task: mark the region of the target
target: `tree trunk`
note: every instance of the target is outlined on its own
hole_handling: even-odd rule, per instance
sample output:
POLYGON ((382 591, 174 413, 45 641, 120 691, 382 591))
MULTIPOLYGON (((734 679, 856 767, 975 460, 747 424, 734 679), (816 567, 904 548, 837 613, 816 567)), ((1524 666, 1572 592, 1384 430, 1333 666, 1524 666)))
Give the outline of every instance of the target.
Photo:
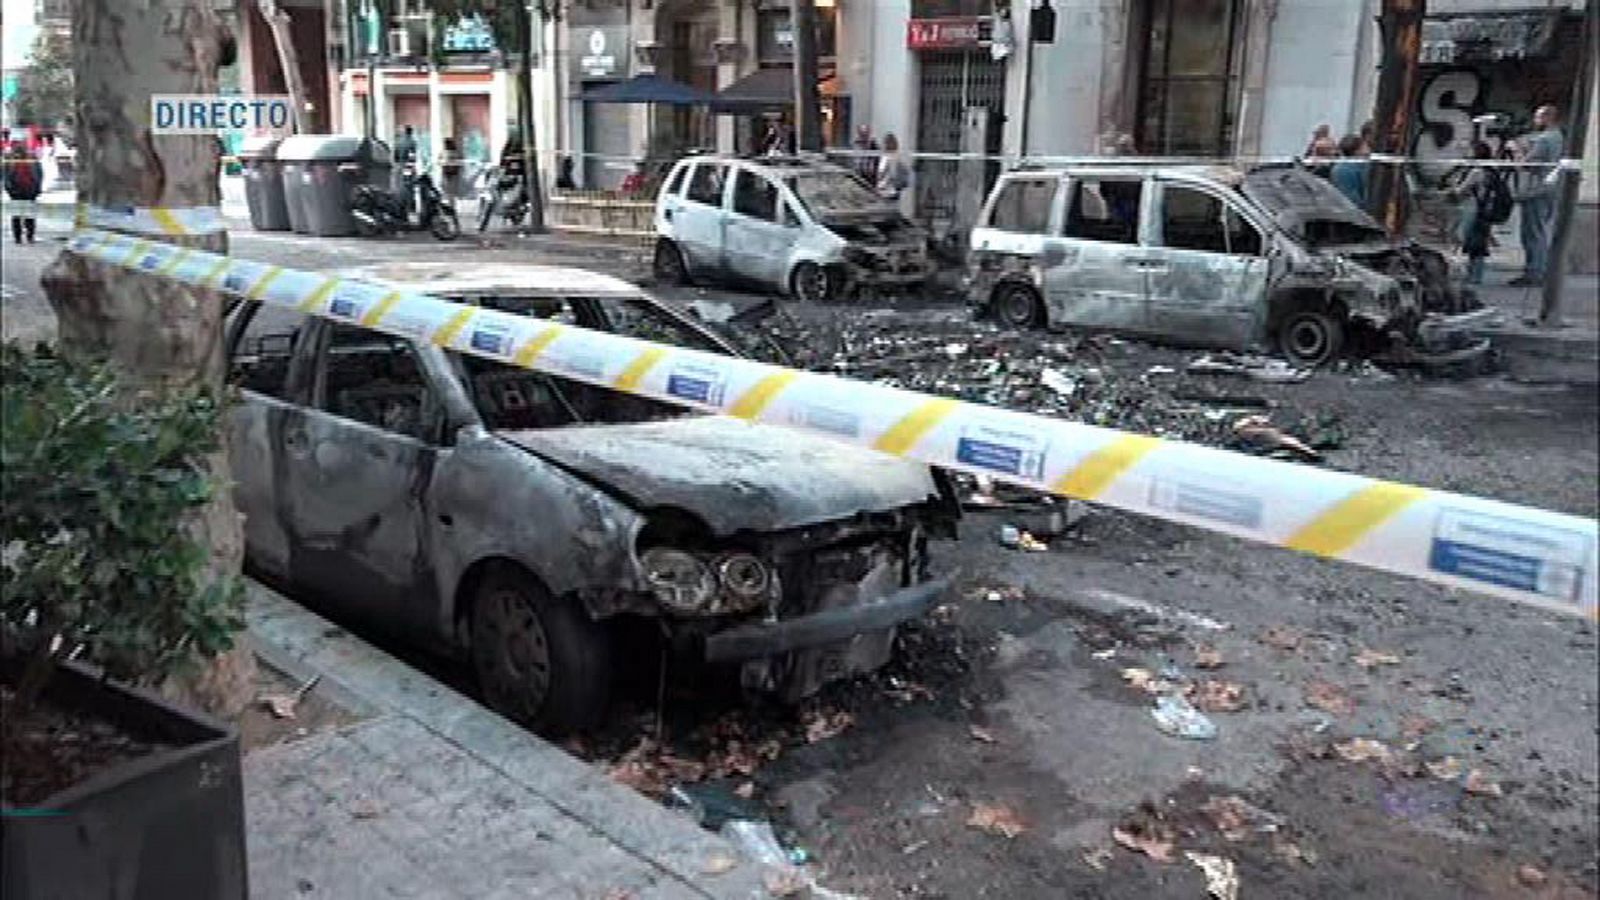
POLYGON ((819 73, 817 35, 817 14, 814 0, 791 0, 791 17, 793 40, 795 91, 795 136, 798 150, 820 152, 823 148, 819 91, 818 86, 819 73))
POLYGON ((291 100, 294 131, 298 133, 309 131, 305 120, 306 104, 306 95, 292 38, 290 14, 274 0, 257 0, 257 6, 267 25, 272 36, 286 88, 291 100))
MULTIPOLYGON (((1406 156, 1412 116, 1418 102, 1421 33, 1427 0, 1383 0, 1379 31, 1383 42, 1375 114, 1377 153, 1406 156)), ((1372 165, 1370 209, 1393 235, 1400 235, 1406 226, 1407 200, 1404 163, 1381 161, 1372 165)))
MULTIPOLYGON (((219 62, 227 36, 209 0, 76 0, 73 18, 79 201, 100 207, 216 207, 219 203, 219 142, 215 136, 150 134, 151 94, 216 94, 219 62)), ((62 349, 108 357, 137 384, 156 386, 201 385, 221 394, 224 379, 223 302, 217 294, 104 264, 64 251, 44 273, 43 286, 57 315, 62 349)), ((206 579, 237 577, 242 566, 242 535, 225 452, 208 460, 215 496, 186 526, 211 553, 206 579)), ((234 649, 206 665, 197 676, 170 681, 162 690, 174 698, 231 718, 250 701, 255 662, 241 633, 234 649)), ((164 239, 173 243, 226 254, 226 233, 164 239)))

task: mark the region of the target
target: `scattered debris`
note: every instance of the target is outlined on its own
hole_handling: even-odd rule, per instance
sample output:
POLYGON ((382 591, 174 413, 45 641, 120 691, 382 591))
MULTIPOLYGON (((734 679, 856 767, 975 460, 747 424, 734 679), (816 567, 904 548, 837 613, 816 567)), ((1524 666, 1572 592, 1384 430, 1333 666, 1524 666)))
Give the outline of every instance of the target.
POLYGON ((1255 355, 1245 355, 1228 352, 1207 353, 1187 364, 1186 369, 1189 373, 1204 374, 1222 374, 1248 377, 1254 380, 1269 383, 1299 383, 1310 377, 1312 370, 1292 367, 1286 360, 1255 355))
POLYGON ((1178 686, 1171 681, 1157 676, 1148 669, 1140 667, 1128 667, 1121 670, 1121 677, 1129 686, 1153 696, 1159 696, 1173 692, 1178 686))
POLYGON ((927 847, 931 841, 925 839, 903 846, 901 849, 902 854, 907 855, 912 855, 927 847))
POLYGON ((1462 784, 1463 789, 1468 793, 1481 796, 1489 796, 1498 797, 1503 796, 1503 791, 1499 783, 1492 780, 1480 770, 1474 769, 1468 773, 1462 784))
POLYGON ((1004 524, 1000 526, 999 535, 999 542, 1002 546, 1013 549, 1018 548, 1021 542, 1022 532, 1015 526, 1011 524, 1004 524))
POLYGON ((983 727, 976 725, 969 726, 969 734, 973 739, 983 743, 993 744, 997 741, 992 733, 983 727))
POLYGON ((1400 657, 1395 654, 1364 648, 1352 657, 1354 663, 1364 669, 1370 670, 1383 665, 1398 665, 1401 661, 1400 657))
POLYGON ((1191 702, 1200 710, 1206 712, 1236 712, 1245 706, 1245 688, 1239 683, 1214 679, 1203 679, 1189 686, 1186 693, 1191 702))
POLYGON ((1221 652, 1211 645, 1203 644, 1196 647, 1194 665, 1197 669, 1208 670, 1218 669, 1224 666, 1225 662, 1221 652))
POLYGON ((704 860, 701 866, 701 873, 712 876, 724 874, 736 867, 738 861, 725 854, 714 854, 704 860))
POLYGON ((1182 697, 1170 694, 1160 697, 1151 712, 1159 730, 1168 735, 1197 740, 1209 740, 1217 737, 1218 729, 1214 723, 1182 697))
POLYGON ((888 676, 884 694, 900 703, 908 703, 917 699, 932 700, 936 697, 934 692, 924 685, 895 676, 888 676))
POLYGON ((1464 770, 1464 766, 1459 759, 1453 756, 1448 756, 1435 760, 1429 761, 1424 764, 1426 771, 1434 778, 1445 781, 1454 781, 1460 778, 1464 770))
POLYGON ((1253 834, 1275 834, 1283 827, 1284 821, 1282 817, 1253 805, 1238 796, 1212 796, 1199 808, 1205 813, 1225 839, 1231 842, 1243 840, 1253 834))
POLYGON ((319 682, 321 676, 320 673, 313 675, 302 684, 291 694, 273 694, 263 695, 258 701, 272 713, 274 717, 282 719, 294 719, 298 704, 311 689, 319 682))
POLYGON ((1105 871, 1115 853, 1109 847, 1099 846, 1090 850, 1086 850, 1082 855, 1083 862, 1095 871, 1105 871))
POLYGON ((383 811, 376 803, 369 801, 362 801, 353 805, 351 809, 351 814, 352 818, 363 820, 373 819, 379 817, 383 811))
POLYGON ((1077 391, 1078 382, 1056 369, 1047 367, 1040 371, 1040 381, 1043 385, 1056 393, 1069 398, 1077 391))
POLYGON ((1239 880, 1235 863, 1231 860, 1219 856, 1190 852, 1186 852, 1185 857, 1202 871, 1205 877, 1208 895, 1215 900, 1236 900, 1239 888, 1239 880))
POLYGON ((1530 864, 1522 864, 1517 871, 1517 880, 1526 887, 1538 887, 1544 885, 1548 879, 1546 873, 1540 869, 1530 864))
POLYGON ((1026 827, 1018 816, 1015 811, 1005 806, 978 803, 974 805, 971 815, 966 823, 968 827, 976 828, 990 834, 1002 836, 1011 840, 1026 831, 1026 827))
POLYGON ((1158 862, 1170 863, 1175 861, 1174 853, 1176 841, 1175 831, 1154 807, 1147 803, 1140 806, 1136 812, 1121 824, 1113 828, 1112 837, 1117 844, 1133 852, 1141 853, 1158 862))
POLYGON ((1355 702, 1344 689, 1327 681, 1313 680, 1304 687, 1305 703, 1335 716, 1349 716, 1355 711, 1355 702))
POLYGON ((854 717, 850 712, 838 711, 830 714, 819 711, 813 711, 803 716, 806 743, 814 743, 834 737, 846 730, 854 724, 854 717))
POLYGON ((1266 416, 1253 415, 1240 418, 1233 426, 1234 434, 1244 443, 1242 449, 1277 458, 1291 458, 1296 457, 1312 461, 1322 461, 1321 454, 1301 440, 1284 432, 1272 425, 1266 416))
POLYGON ((1369 738, 1359 737, 1346 742, 1333 744, 1334 752, 1344 761, 1357 763, 1371 761, 1386 763, 1392 760, 1393 754, 1391 748, 1381 742, 1369 738))
POLYGON ((1035 538, 1029 531, 1021 531, 1017 545, 1020 550, 1031 552, 1041 552, 1049 550, 1049 545, 1035 538))
POLYGON ((1092 654, 1092 658, 1103 661, 1113 659, 1117 652, 1116 648, 1107 648, 1107 649, 1096 651, 1092 654))
POLYGON ((733 819, 724 823, 719 833, 738 848, 747 858, 764 865, 786 867, 791 865, 789 853, 778 840, 769 822, 745 819, 733 819))

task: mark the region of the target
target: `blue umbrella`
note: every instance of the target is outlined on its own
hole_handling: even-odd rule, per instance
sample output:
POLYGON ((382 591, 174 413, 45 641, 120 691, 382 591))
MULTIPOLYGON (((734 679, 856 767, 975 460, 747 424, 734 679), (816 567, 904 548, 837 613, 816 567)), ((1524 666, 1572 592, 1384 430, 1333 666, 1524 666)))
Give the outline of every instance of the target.
POLYGON ((592 103, 659 104, 681 106, 710 106, 717 102, 716 97, 710 93, 694 87, 650 74, 641 74, 627 80, 613 83, 580 92, 575 99, 592 103))

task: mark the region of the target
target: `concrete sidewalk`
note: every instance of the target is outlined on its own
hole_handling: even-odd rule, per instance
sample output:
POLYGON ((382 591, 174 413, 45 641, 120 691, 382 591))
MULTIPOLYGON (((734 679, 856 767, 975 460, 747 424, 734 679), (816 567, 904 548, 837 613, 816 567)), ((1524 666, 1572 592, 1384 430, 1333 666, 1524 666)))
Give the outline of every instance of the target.
POLYGON ((1508 374, 1519 380, 1591 384, 1600 383, 1600 281, 1595 274, 1567 274, 1563 284, 1561 315, 1562 327, 1548 328, 1529 323, 1538 316, 1542 302, 1542 289, 1535 287, 1512 287, 1506 283, 1518 273, 1513 266, 1492 266, 1486 276, 1486 284, 1476 289, 1480 300, 1504 313, 1504 324, 1485 333, 1492 341, 1508 374))
POLYGON ((326 699, 366 718, 356 724, 256 750, 244 758, 251 896, 262 898, 567 898, 589 900, 766 897, 760 866, 742 860, 731 844, 631 790, 443 685, 280 596, 251 582, 248 615, 251 638, 263 658, 298 679, 321 675, 317 689, 326 699))

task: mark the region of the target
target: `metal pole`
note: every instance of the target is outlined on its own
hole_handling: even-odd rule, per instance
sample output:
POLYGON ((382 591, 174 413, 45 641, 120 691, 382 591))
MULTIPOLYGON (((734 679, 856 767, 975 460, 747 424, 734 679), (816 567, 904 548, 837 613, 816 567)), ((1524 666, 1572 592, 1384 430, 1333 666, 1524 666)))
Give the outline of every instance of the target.
POLYGON ((363 23, 366 39, 367 80, 366 78, 367 96, 364 114, 364 127, 366 139, 376 138, 376 109, 377 99, 376 78, 378 45, 377 40, 376 12, 371 0, 366 0, 363 10, 363 23))
MULTIPOLYGON (((1562 327, 1560 316, 1566 270, 1566 255, 1571 239, 1572 226, 1581 180, 1581 172, 1564 168, 1561 172, 1561 191, 1558 202, 1544 280, 1538 324, 1543 327, 1562 327)), ((1600 13, 1600 1, 1588 0, 1585 15, 1581 62, 1575 83, 1575 94, 1570 103, 1571 109, 1562 116, 1569 123, 1563 154, 1564 159, 1581 159, 1586 139, 1590 99, 1594 86, 1594 69, 1600 56, 1596 51, 1596 43, 1600 36, 1597 17, 1600 13)))
POLYGON ((791 0, 791 23, 793 30, 793 43, 795 90, 795 136, 798 150, 819 151, 823 150, 820 117, 820 100, 818 92, 818 75, 816 11, 814 0, 791 0))
MULTIPOLYGON (((1404 156, 1419 89, 1418 65, 1426 0, 1383 0, 1379 31, 1383 42, 1380 76, 1375 111, 1377 153, 1404 156)), ((1403 162, 1381 162, 1374 168, 1371 207, 1392 234, 1401 234, 1405 227, 1407 199, 1403 162)))

